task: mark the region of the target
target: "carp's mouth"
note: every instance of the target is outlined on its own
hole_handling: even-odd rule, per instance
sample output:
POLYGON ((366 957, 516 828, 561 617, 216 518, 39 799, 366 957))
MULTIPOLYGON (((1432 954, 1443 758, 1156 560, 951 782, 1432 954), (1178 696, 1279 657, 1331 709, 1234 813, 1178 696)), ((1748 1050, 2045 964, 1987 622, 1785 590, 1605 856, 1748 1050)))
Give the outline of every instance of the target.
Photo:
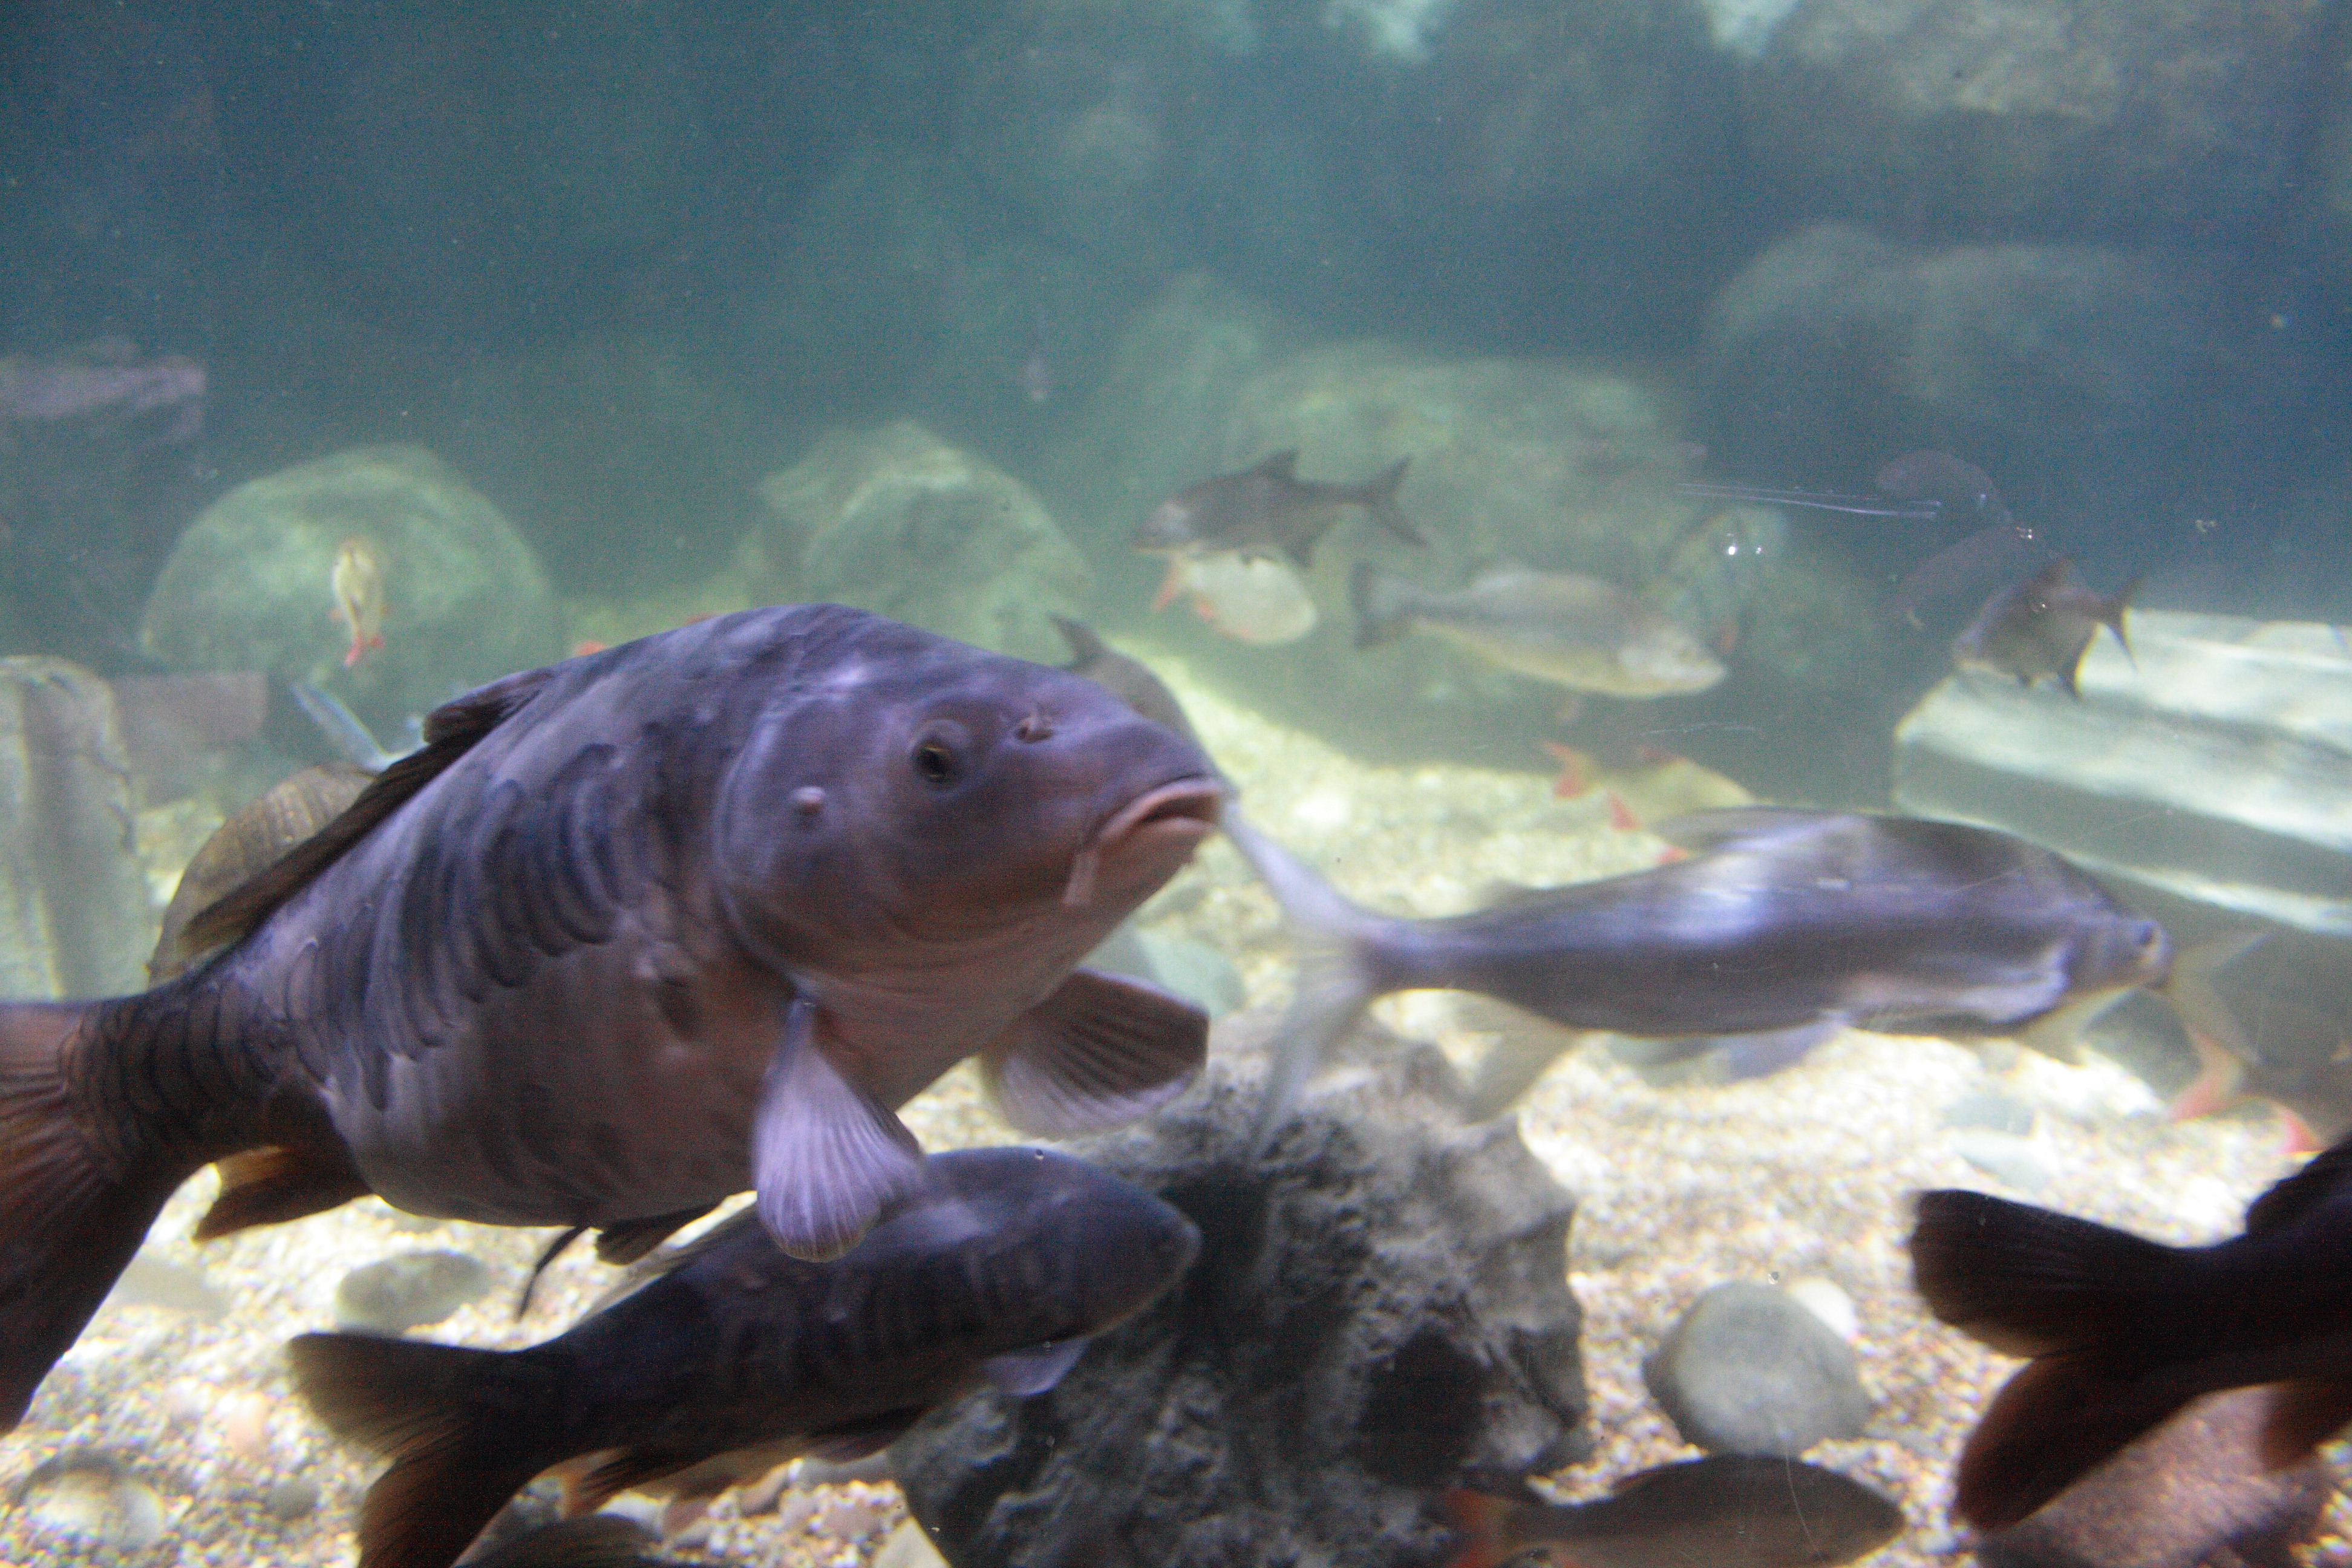
POLYGON ((1077 909, 1093 902, 1102 864, 1107 858, 1129 857, 1146 844, 1169 860, 1172 870, 1215 827, 1227 793, 1223 783, 1207 775, 1198 775, 1154 787, 1126 805, 1102 826, 1075 858, 1061 902, 1077 909))

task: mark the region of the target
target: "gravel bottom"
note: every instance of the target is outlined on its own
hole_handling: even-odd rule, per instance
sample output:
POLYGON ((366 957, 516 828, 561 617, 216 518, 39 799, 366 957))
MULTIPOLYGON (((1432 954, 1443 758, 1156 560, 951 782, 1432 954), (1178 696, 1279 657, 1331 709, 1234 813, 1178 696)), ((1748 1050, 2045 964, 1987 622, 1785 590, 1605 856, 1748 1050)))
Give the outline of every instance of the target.
MULTIPOLYGON (((1953 1461, 1979 1409, 2015 1365, 1931 1321, 1911 1291, 1905 1242, 1912 1194, 1937 1185, 2009 1191, 1960 1156, 1943 1112, 1964 1094, 1990 1089, 2036 1108, 2030 1143, 2049 1180, 2032 1200, 2180 1243, 2232 1234, 2245 1203, 2291 1167, 2275 1124, 2261 1117, 2170 1124, 2140 1080, 2098 1058, 2074 1068, 2014 1051, 1853 1032, 1769 1079, 1722 1087, 1654 1089, 1603 1050, 1587 1047, 1559 1061, 1517 1110, 1524 1137, 1579 1200, 1569 1269, 1583 1310, 1594 1457, 1545 1483, 1563 1501, 1597 1496, 1631 1472, 1692 1455, 1643 1390, 1639 1363, 1696 1294, 1724 1280, 1830 1279, 1854 1303, 1862 1377, 1878 1405, 1871 1438, 1822 1446, 1808 1456, 1899 1498, 1911 1528, 1873 1563, 1890 1567, 1948 1563, 1958 1544, 1944 1517, 1953 1461)), ((334 1287, 352 1268, 403 1251, 454 1248, 488 1264, 498 1289, 422 1333, 436 1341, 511 1349, 552 1336, 585 1312, 615 1279, 582 1247, 551 1268, 520 1322, 512 1306, 530 1265, 552 1234, 420 1221, 370 1199, 331 1214, 198 1247, 186 1238, 214 1190, 209 1172, 175 1196, 152 1231, 147 1256, 199 1274, 226 1310, 116 1303, 102 1310, 0 1450, 0 1568, 78 1563, 324 1565, 353 1561, 352 1521, 374 1464, 326 1434, 291 1390, 279 1346, 293 1334, 331 1327, 334 1287), (37 1466, 76 1448, 110 1453, 161 1502, 163 1538, 144 1549, 79 1543, 37 1531, 20 1494, 37 1466), (314 1483, 317 1506, 292 1518, 281 1482, 314 1483)), ((1741 798, 1727 782, 1683 762, 1602 778, 1585 797, 1555 798, 1548 774, 1463 767, 1370 768, 1223 701, 1151 650, 1256 823, 1374 908, 1427 916, 1475 906, 1497 883, 1553 884, 1654 865, 1665 846, 1612 807, 1612 793, 1638 822, 1741 798)), ((894 1486, 855 1482, 730 1493, 666 1549, 676 1559, 794 1568, 868 1563, 907 1516, 894 1486)), ((1277 910, 1222 839, 1143 911, 1147 927, 1216 945, 1241 968, 1254 1005, 1284 1000, 1290 970, 1277 910)), ((1497 1009, 1445 994, 1386 999, 1376 1010, 1392 1029, 1436 1041, 1465 1066, 1517 1023, 1497 1009)), ((933 1149, 1015 1141, 982 1102, 968 1063, 906 1110, 908 1125, 933 1149)), ((2342 1527, 2306 1553, 2313 1562, 2352 1563, 2342 1527)))

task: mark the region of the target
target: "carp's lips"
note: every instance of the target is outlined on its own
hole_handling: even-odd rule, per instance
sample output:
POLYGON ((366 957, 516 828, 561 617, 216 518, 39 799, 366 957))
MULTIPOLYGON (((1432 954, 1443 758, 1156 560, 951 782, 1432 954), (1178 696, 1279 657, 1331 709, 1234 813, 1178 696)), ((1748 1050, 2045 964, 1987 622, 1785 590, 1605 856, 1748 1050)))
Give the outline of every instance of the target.
POLYGON ((1171 866, 1180 865, 1194 846, 1215 828, 1226 792, 1224 784, 1213 778, 1198 775, 1158 786, 1131 800, 1103 825, 1075 858, 1062 900, 1069 908, 1084 907, 1093 900, 1101 866, 1108 858, 1130 857, 1145 846, 1168 858, 1171 866))

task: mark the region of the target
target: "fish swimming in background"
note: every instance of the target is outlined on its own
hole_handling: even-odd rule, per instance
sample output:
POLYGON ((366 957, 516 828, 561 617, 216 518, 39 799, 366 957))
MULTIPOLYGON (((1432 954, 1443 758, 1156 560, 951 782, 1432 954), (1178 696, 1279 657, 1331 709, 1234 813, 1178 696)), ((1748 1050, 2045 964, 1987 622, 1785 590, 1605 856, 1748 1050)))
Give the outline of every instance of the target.
POLYGON ((1645 586, 1642 596, 1656 606, 1677 626, 1705 633, 1706 643, 1717 656, 1727 657, 1737 645, 1748 604, 1761 589, 1766 562, 1776 563, 1788 552, 1790 531, 1786 515, 1772 507, 1743 506, 1726 509, 1710 516, 1677 544, 1655 579, 1645 586))
POLYGON ((383 647, 383 626, 386 609, 383 563, 380 553, 368 541, 352 536, 340 544, 331 568, 330 584, 334 605, 332 617, 349 626, 352 639, 342 661, 345 668, 354 668, 366 652, 383 647))
POLYGON ((1275 453, 1246 470, 1207 479, 1180 489, 1151 512, 1134 535, 1133 548, 1147 552, 1243 552, 1252 556, 1286 555, 1302 567, 1310 565, 1314 546, 1349 507, 1360 507, 1395 536, 1419 546, 1427 542, 1404 516, 1396 500, 1410 459, 1401 458, 1362 485, 1329 485, 1297 479, 1296 473, 1299 452, 1294 449, 1275 453))
POLYGON ((1181 594, 1189 594, 1196 614, 1213 628, 1238 640, 1260 646, 1276 646, 1298 640, 1311 632, 1319 620, 1317 605, 1292 567, 1283 560, 1233 551, 1172 553, 1169 572, 1152 607, 1156 612, 1181 594))
POLYGON ((2242 1235, 2207 1247, 2174 1247, 2074 1216, 1958 1189, 1922 1193, 1910 1247, 1917 1289, 1938 1318, 2004 1354, 2031 1359, 1995 1396, 1964 1448, 1958 1472, 1954 1516, 1987 1532, 2006 1528, 2033 1513, 2087 1472, 2198 1397, 2227 1388, 2281 1384, 2260 1436, 2263 1463, 2274 1471, 2294 1465, 2352 1419, 2352 1142, 2338 1142, 2250 1205, 2242 1235))
POLYGON ((1659 609, 1612 584, 1572 574, 1539 573, 1511 564, 1488 570, 1465 588, 1446 595, 1430 592, 1360 560, 1350 574, 1350 598, 1358 618, 1356 647, 1372 647, 1413 630, 1433 633, 1504 668, 1577 691, 1637 699, 1704 690, 1724 679, 1725 667, 1686 630, 1659 609))
POLYGON ((2171 986, 2201 1070, 2168 1108, 2173 1121, 2193 1120, 2259 1100, 2273 1107, 2286 1125, 2288 1148, 2292 1152, 2314 1153, 2352 1133, 2352 1017, 2300 1001, 2273 981, 2242 989, 2243 1006, 2233 1006, 2218 987, 2219 972, 2264 940, 2261 932, 2216 939, 2181 953, 2171 986))
POLYGON ((1179 700, 1143 662, 1111 648, 1086 624, 1056 615, 1051 617, 1071 649, 1073 661, 1060 668, 1100 685, 1139 715, 1169 730, 1198 746, 1200 741, 1179 700))
POLYGON ((1496 1568, 1524 1554, 1545 1549, 1547 1557, 1581 1568, 1824 1568, 1853 1561, 1889 1543, 1901 1532, 1905 1520, 1898 1505, 1869 1487, 1819 1466, 1773 1457, 1717 1455, 1654 1468, 1630 1477, 1605 1499, 1566 1506, 1549 1504, 1526 1489, 1512 1497, 1456 1487, 1443 1500, 1463 1543, 1450 1568, 1496 1568))
POLYGON ((2066 691, 2080 700, 2075 673, 2089 645, 2102 625, 2112 628, 2128 658, 2130 652, 2123 620, 2126 604, 2139 579, 2136 576, 2112 597, 2101 597, 2076 580, 2070 558, 2059 556, 2024 582, 1994 593, 1952 645, 1953 659, 1960 668, 1988 669, 2030 686, 2044 676, 2056 676, 2066 691))
POLYGON ((467 1349, 361 1334, 303 1334, 287 1347, 298 1387, 331 1430, 393 1458, 362 1508, 360 1568, 446 1568, 515 1492, 541 1472, 558 1468, 569 1515, 593 1510, 624 1489, 669 1494, 665 1532, 679 1528, 703 1500, 807 1451, 842 1459, 885 1447, 931 1407, 988 1383, 1019 1395, 1044 1392, 1080 1358, 1088 1339, 1139 1311, 1173 1285, 1199 1249, 1199 1231, 1176 1208, 1068 1154, 997 1147, 931 1155, 920 1194, 832 1262, 800 1262, 777 1250, 752 1214, 739 1215, 688 1247, 673 1268, 551 1341, 518 1352, 467 1349))
POLYGON ((169 418, 153 438, 161 445, 176 445, 192 439, 201 432, 207 378, 204 365, 183 355, 168 354, 142 363, 134 345, 121 338, 102 338, 51 359, 16 354, 0 358, 0 422, 55 425, 97 417, 129 422, 159 413, 169 418))
POLYGON ((196 915, 269 868, 299 844, 311 837, 351 806, 377 773, 345 762, 308 766, 289 775, 224 822, 189 860, 162 919, 160 937, 148 965, 151 983, 159 984, 185 972, 203 954, 182 941, 184 929, 196 915))
POLYGON ((1755 1035, 1809 1028, 1823 1022, 1962 1037, 2007 1037, 2071 1060, 2081 1027, 2130 987, 2160 985, 2169 970, 2171 945, 2161 925, 2135 914, 2057 856, 2008 834, 1949 822, 1787 808, 1748 807, 1689 814, 1655 830, 1690 857, 1636 873, 1519 895, 1486 910, 1432 920, 1383 916, 1360 909, 1235 813, 1223 826, 1283 907, 1300 966, 1258 1127, 1261 1145, 1291 1112, 1309 1074, 1378 995, 1413 989, 1471 990, 1569 1027, 1659 1038, 1755 1035))
POLYGON ((434 711, 425 750, 387 769, 341 816, 184 928, 189 951, 227 950, 155 991, 100 1002, 0 1004, 0 1422, 13 1426, 179 1182, 206 1163, 246 1155, 198 1236, 323 1210, 371 1191, 412 1212, 497 1224, 583 1226, 660 1237, 750 1185, 767 1229, 795 1256, 834 1256, 921 1184, 919 1150, 893 1112, 964 1056, 980 1054, 989 1085, 1014 1124, 1050 1136, 1129 1120, 1180 1091, 1203 1059, 1204 1016, 1148 986, 1075 970, 1081 957, 1176 872, 1213 826, 1225 791, 1200 751, 1077 676, 972 648, 854 608, 815 604, 743 612, 502 679, 434 711))

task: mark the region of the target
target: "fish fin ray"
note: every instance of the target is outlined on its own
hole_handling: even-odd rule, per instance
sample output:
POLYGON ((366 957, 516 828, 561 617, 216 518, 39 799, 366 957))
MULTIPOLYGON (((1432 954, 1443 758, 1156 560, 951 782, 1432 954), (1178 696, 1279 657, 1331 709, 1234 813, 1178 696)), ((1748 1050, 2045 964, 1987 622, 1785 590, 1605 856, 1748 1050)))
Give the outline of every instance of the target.
POLYGON ((1384 469, 1364 487, 1361 499, 1370 515, 1385 529, 1401 539, 1418 546, 1426 547, 1429 542, 1404 515, 1398 502, 1398 496, 1410 462, 1410 458, 1401 458, 1384 469))
POLYGON ((2184 1267, 2174 1249, 2114 1227, 1969 1190, 1948 1189, 1919 1194, 1916 1226, 1909 1243, 1916 1288, 1937 1317, 2008 1355, 2046 1356, 2095 1343, 2113 1350, 2143 1322, 2150 1299, 2164 1293, 2184 1267))
POLYGON ((271 865, 194 916, 182 930, 182 951, 204 952, 240 941, 530 700, 553 673, 554 666, 509 676, 433 710, 425 719, 425 746, 387 765, 345 810, 271 865))
POLYGON ((196 1241, 209 1240, 256 1226, 276 1224, 329 1211, 373 1191, 341 1147, 331 1152, 292 1145, 272 1145, 229 1154, 215 1163, 221 1189, 192 1233, 196 1241))
POLYGON ((598 1230, 594 1251, 600 1262, 612 1266, 625 1266, 640 1260, 677 1231, 712 1211, 714 1204, 605 1226, 598 1230))
POLYGON ((2179 1377, 2151 1377, 2117 1371, 2077 1356, 2052 1356, 2035 1360, 2013 1376, 1996 1395, 1965 1447, 1958 1468, 1954 1515, 1986 1533, 2007 1528, 2036 1511, 2088 1472, 2207 1390, 2179 1377))
POLYGON ((1030 1397, 1052 1390, 1084 1354, 1088 1341, 1079 1338, 1055 1344, 1003 1353, 985 1359, 981 1367, 989 1383, 1001 1393, 1014 1397, 1030 1397))
POLYGON ((2014 1034, 2015 1041, 2046 1057, 2069 1065, 2080 1065, 2083 1060, 2081 1038, 2091 1023, 2120 1001, 2126 993, 2121 988, 2089 993, 2074 998, 2034 1017, 2014 1034))
POLYGON ((1817 811, 1795 807, 1735 806, 1686 813, 1651 826, 1650 831, 1671 845, 1695 854, 1727 847, 1743 847, 1819 827, 1842 819, 1817 811))
POLYGON ((752 1149, 758 1213, 772 1237, 790 1257, 814 1261, 836 1257, 852 1247, 890 1205, 918 1190, 924 1178, 919 1143, 896 1115, 845 1077, 829 1059, 817 1038, 817 1007, 804 996, 790 1004, 783 1040, 768 1069, 753 1122, 752 1149))
POLYGON ((62 1068, 66 1051, 104 1039, 81 1033, 92 1008, 80 1004, 0 1003, 0 1433, 16 1427, 49 1369, 72 1343, 130 1262, 184 1170, 144 1168, 110 1175, 78 1124, 62 1068))
POLYGON ((662 1449, 625 1447, 603 1451, 597 1462, 570 1478, 562 1508, 567 1516, 593 1512, 620 1492, 643 1486, 688 1468, 698 1462, 696 1457, 662 1449))
POLYGON ((289 1341, 286 1352, 298 1387, 318 1417, 337 1436, 393 1458, 393 1463, 368 1490, 358 1522, 362 1561, 372 1568, 437 1568, 455 1561, 512 1496, 544 1466, 529 1436, 516 1430, 516 1416, 545 1403, 541 1390, 517 1382, 529 1352, 501 1352, 356 1334, 311 1333, 289 1341))
POLYGON ((1108 650, 1098 635, 1086 623, 1054 614, 1050 618, 1064 637, 1072 654, 1072 663, 1060 668, 1075 672, 1104 658, 1108 650))
POLYGON ((1023 1132, 1038 1136, 1068 1136, 1123 1125, 1181 1093, 1206 1060, 1207 1014, 1144 982, 1081 968, 983 1048, 981 1064, 989 1091, 1008 1120, 1023 1132))

